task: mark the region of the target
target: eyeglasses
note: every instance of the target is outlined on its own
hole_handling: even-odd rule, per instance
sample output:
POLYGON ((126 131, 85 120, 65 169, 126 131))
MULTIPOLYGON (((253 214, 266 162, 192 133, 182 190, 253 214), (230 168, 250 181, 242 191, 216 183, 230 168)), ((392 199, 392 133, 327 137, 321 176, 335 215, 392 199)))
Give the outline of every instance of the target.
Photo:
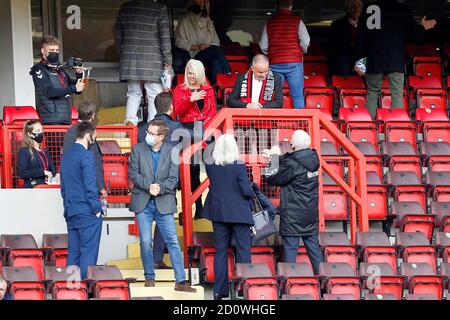
POLYGON ((161 134, 157 133, 153 133, 149 131, 147 131, 148 134, 152 136, 161 136, 161 134))

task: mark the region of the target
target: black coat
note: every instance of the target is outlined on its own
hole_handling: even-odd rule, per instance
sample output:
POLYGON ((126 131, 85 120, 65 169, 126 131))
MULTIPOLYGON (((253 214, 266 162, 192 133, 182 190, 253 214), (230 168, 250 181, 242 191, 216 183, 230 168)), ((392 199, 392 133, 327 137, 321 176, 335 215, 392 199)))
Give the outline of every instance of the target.
POLYGON ((311 149, 305 149, 279 156, 273 155, 266 179, 269 184, 281 187, 280 194, 280 205, 279 209, 280 217, 280 236, 307 236, 317 234, 318 230, 318 189, 319 185, 318 174, 318 170, 320 166, 319 158, 316 151, 311 149), (278 168, 275 164, 279 163, 278 168))
POLYGON ((353 69, 356 59, 356 36, 355 39, 353 33, 358 31, 350 24, 348 16, 345 16, 332 22, 330 28, 330 36, 329 41, 330 51, 334 53, 332 60, 333 62, 333 75, 347 76, 354 74, 353 69))
POLYGON ((405 43, 407 38, 415 42, 419 42, 423 40, 425 36, 425 29, 415 21, 409 6, 401 4, 394 0, 379 0, 367 5, 364 9, 358 24, 357 59, 367 57, 367 73, 405 72, 405 43), (370 30, 367 26, 367 20, 371 17, 365 13, 368 5, 379 5, 381 12, 381 28, 370 30))
POLYGON ((240 162, 236 162, 233 164, 228 164, 224 166, 213 164, 206 164, 206 171, 210 182, 209 191, 206 199, 205 204, 200 216, 214 222, 235 223, 253 225, 252 208, 252 199, 254 195, 252 188, 252 184, 249 179, 247 170, 244 164, 240 162))

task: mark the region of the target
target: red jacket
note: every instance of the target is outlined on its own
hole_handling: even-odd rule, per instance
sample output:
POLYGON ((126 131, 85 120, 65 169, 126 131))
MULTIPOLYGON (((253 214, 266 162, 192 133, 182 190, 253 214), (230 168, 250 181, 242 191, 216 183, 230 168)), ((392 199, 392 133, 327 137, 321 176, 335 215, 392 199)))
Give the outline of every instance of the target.
POLYGON ((203 90, 207 92, 204 101, 204 106, 201 112, 196 102, 192 103, 190 102, 191 92, 189 88, 184 84, 179 84, 175 89, 173 95, 174 116, 177 117, 180 122, 188 122, 203 121, 203 126, 209 121, 216 115, 217 111, 216 99, 214 90, 209 84, 201 86, 200 90, 203 90))

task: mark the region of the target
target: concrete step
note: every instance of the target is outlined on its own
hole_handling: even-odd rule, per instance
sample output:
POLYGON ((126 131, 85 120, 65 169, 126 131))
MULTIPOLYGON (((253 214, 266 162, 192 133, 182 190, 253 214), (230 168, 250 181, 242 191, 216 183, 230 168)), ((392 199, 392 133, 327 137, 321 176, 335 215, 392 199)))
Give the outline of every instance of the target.
POLYGON ((152 288, 144 287, 143 284, 131 284, 130 287, 131 297, 134 298, 149 297, 160 296, 167 300, 205 300, 205 295, 204 288, 200 286, 193 286, 197 289, 197 293, 190 293, 175 291, 174 288, 174 284, 160 284, 156 283, 158 284, 152 288))
MULTIPOLYGON (((173 269, 156 269, 155 272, 156 277, 155 280, 158 283, 175 283, 175 280, 174 273, 173 269)), ((121 270, 122 276, 125 278, 133 278, 137 279, 138 282, 134 284, 143 284, 145 281, 144 274, 144 270, 140 269, 132 269, 130 270, 121 270)), ((185 269, 185 274, 187 280, 188 277, 188 269, 185 269)))

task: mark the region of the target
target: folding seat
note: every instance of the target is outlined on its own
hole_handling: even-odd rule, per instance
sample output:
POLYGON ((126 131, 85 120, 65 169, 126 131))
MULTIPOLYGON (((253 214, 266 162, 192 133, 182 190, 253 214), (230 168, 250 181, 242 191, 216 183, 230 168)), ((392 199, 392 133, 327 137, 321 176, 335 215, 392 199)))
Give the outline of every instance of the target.
POLYGON ((358 108, 365 107, 366 102, 367 100, 366 96, 367 94, 367 90, 363 89, 341 89, 340 92, 340 107, 343 108, 353 108, 357 109, 358 108))
POLYGON ((321 59, 313 60, 308 61, 308 60, 304 61, 304 75, 309 76, 314 76, 318 75, 323 77, 326 78, 328 77, 328 65, 326 59, 324 61, 321 57, 321 59))
MULTIPOLYGON (((202 283, 213 283, 215 278, 214 275, 214 262, 215 252, 213 233, 211 232, 193 232, 193 243, 188 249, 189 267, 193 267, 198 266, 200 273, 200 278, 202 283)), ((231 280, 234 274, 234 257, 233 250, 229 247, 228 254, 228 279, 231 280)))
POLYGON ((392 294, 366 294, 365 296, 365 300, 369 301, 382 300, 399 300, 392 294))
POLYGON ((32 267, 8 267, 4 266, 2 271, 4 277, 8 284, 7 292, 9 292, 14 300, 45 300, 45 288, 44 284, 38 276, 35 271, 32 267))
POLYGON ((385 133, 385 124, 391 122, 410 122, 411 120, 409 115, 407 111, 403 109, 398 108, 390 109, 386 109, 378 108, 376 114, 376 121, 378 122, 379 126, 379 133, 385 133))
POLYGON ((251 249, 251 253, 252 263, 255 264, 262 264, 260 263, 267 265, 273 276, 277 275, 276 274, 276 257, 275 252, 273 248, 268 246, 262 246, 260 247, 256 246, 252 246, 251 249))
POLYGON ((369 220, 381 221, 385 221, 388 215, 387 202, 387 187, 383 185, 368 185, 367 188, 368 215, 369 220))
POLYGON ((231 54, 227 54, 226 57, 226 59, 230 62, 236 62, 234 61, 241 62, 245 62, 249 63, 249 57, 246 55, 231 54))
POLYGON ((396 269, 393 270, 389 264, 385 263, 367 263, 363 262, 360 266, 360 275, 363 281, 363 288, 368 289, 370 294, 392 294, 397 300, 401 300, 403 296, 403 291, 404 281, 403 277, 399 276, 396 269))
POLYGON ((342 232, 319 232, 319 242, 321 247, 323 247, 324 257, 325 262, 341 262, 348 263, 356 272, 357 266, 357 254, 355 248, 351 244, 346 233, 342 232))
POLYGON ((71 122, 72 124, 76 124, 78 121, 78 111, 76 107, 74 106, 72 106, 71 109, 71 122))
POLYGON ((405 300, 417 301, 422 300, 438 300, 436 296, 431 294, 406 294, 405 296, 405 300))
POLYGON ((400 228, 400 232, 422 232, 427 238, 430 242, 432 237, 434 228, 435 218, 433 215, 428 215, 420 203, 416 202, 391 202, 391 215, 394 219, 394 228, 400 228))
POLYGON ((7 235, 3 234, 0 239, 0 247, 3 248, 3 256, 4 264, 13 267, 22 267, 29 266, 33 268, 37 275, 39 280, 43 280, 43 255, 42 250, 38 248, 35 240, 33 236, 29 234, 15 235, 7 235))
POLYGON ((236 297, 237 287, 243 287, 243 296, 244 300, 278 300, 278 284, 271 271, 266 264, 262 263, 253 264, 237 263, 236 266, 236 277, 233 278, 231 291, 232 293, 232 297, 236 297))
POLYGON ((437 172, 427 171, 426 176, 426 182, 429 193, 433 195, 433 200, 439 202, 450 201, 450 171, 439 171, 437 172))
POLYGON ((371 122, 372 120, 370 115, 367 109, 363 108, 340 108, 338 114, 338 121, 340 124, 340 130, 343 132, 347 131, 346 130, 346 123, 349 122, 371 122))
POLYGON ((386 174, 386 183, 390 192, 391 196, 393 196, 395 201, 414 201, 419 202, 424 209, 427 208, 426 191, 421 181, 415 172, 397 171, 388 171, 386 174))
POLYGON ((382 142, 381 147, 381 152, 385 160, 385 165, 388 166, 390 171, 401 171, 414 172, 418 177, 422 177, 421 159, 418 154, 413 145, 408 142, 382 142))
POLYGON ((113 266, 88 266, 87 277, 86 281, 90 287, 89 292, 93 292, 95 298, 117 298, 121 300, 130 300, 129 280, 124 280, 120 271, 117 266, 111 265, 113 266))
POLYGON ((245 73, 247 72, 250 66, 248 62, 232 61, 233 62, 229 62, 229 64, 231 68, 232 73, 236 73, 240 74, 245 73))
POLYGON ((88 290, 87 286, 85 282, 81 281, 80 268, 64 268, 52 266, 47 266, 44 271, 45 275, 45 281, 49 290, 52 294, 53 300, 88 300, 88 290))
MULTIPOLYGON (((380 107, 384 109, 390 109, 391 107, 391 103, 392 99, 390 91, 390 89, 383 88, 381 93, 380 100, 380 107)), ((403 109, 408 112, 409 108, 409 97, 407 89, 403 89, 403 109)))
POLYGON ((38 120, 39 118, 38 114, 34 107, 30 106, 3 106, 3 125, 23 125, 26 121, 31 120, 38 120))
MULTIPOLYGON (((438 273, 442 276, 444 288, 449 289, 450 273, 450 263, 446 262, 442 262, 440 266, 440 273, 438 273)), ((447 291, 447 300, 449 300, 449 296, 450 296, 447 291)))
POLYGON ((439 109, 446 110, 447 106, 447 95, 445 90, 441 89, 417 89, 417 109, 439 109))
POLYGON ((430 77, 440 79, 442 79, 442 71, 441 56, 415 56, 413 60, 414 72, 416 76, 430 77))
POLYGON ((333 107, 333 99, 334 93, 333 89, 329 88, 305 88, 304 94, 305 100, 305 107, 308 109, 325 109, 330 111, 331 114, 333 107))
POLYGON ((229 74, 218 74, 216 79, 217 97, 220 100, 224 99, 223 98, 224 89, 227 88, 233 88, 237 78, 237 74, 233 73, 229 74))
POLYGON ((407 263, 405 262, 401 264, 401 273, 405 278, 405 284, 408 289, 410 294, 430 294, 435 296, 439 300, 441 300, 443 295, 443 284, 442 277, 436 275, 436 270, 432 266, 427 263, 407 263))
POLYGON ((450 171, 450 143, 446 142, 421 142, 421 152, 424 166, 428 167, 429 170, 434 171, 450 171))
POLYGON ((356 241, 359 253, 360 256, 365 263, 379 263, 388 264, 395 274, 396 273, 397 267, 397 253, 395 248, 391 244, 386 233, 382 232, 357 232, 357 237, 356 241))
POLYGON ((352 142, 361 142, 365 143, 366 142, 371 143, 375 150, 379 150, 378 143, 378 139, 377 126, 375 122, 346 122, 346 135, 348 139, 352 142))
POLYGON ((325 220, 334 221, 348 221, 348 210, 347 212, 348 204, 348 195, 340 187, 336 186, 324 186, 323 191, 323 196, 322 200, 324 204, 324 212, 325 220))
POLYGON ((283 94, 283 109, 293 109, 294 107, 292 98, 290 94, 283 94))
MULTIPOLYGON (((379 149, 378 144, 375 145, 371 142, 356 142, 352 141, 355 146, 366 158, 366 164, 367 178, 369 181, 369 177, 375 174, 381 182, 375 183, 368 183, 368 185, 374 184, 378 185, 382 185, 381 181, 383 174, 383 168, 382 159, 379 153, 379 149)), ((371 180, 374 181, 376 180, 371 180)))
POLYGON ((324 294, 323 296, 323 300, 357 300, 353 294, 324 294))
POLYGON ((423 141, 428 142, 449 142, 450 140, 450 122, 427 122, 423 124, 423 141))
POLYGON ((42 248, 44 252, 46 265, 60 267, 65 267, 66 265, 68 241, 68 237, 67 234, 43 234, 42 243, 42 248))
POLYGON ((304 88, 326 88, 328 84, 327 82, 327 78, 326 76, 317 74, 318 75, 304 75, 304 88))
POLYGON ((416 109, 416 117, 418 132, 421 133, 423 132, 423 125, 425 122, 429 122, 448 121, 448 117, 447 113, 445 109, 432 109, 428 108, 424 109, 420 108, 421 109, 416 109))
POLYGON ((399 254, 403 261, 409 263, 427 263, 436 271, 437 270, 436 253, 434 246, 430 245, 430 241, 428 239, 423 233, 419 232, 409 232, 405 233, 399 232, 396 235, 396 245, 399 251, 399 254))
POLYGON ((331 294, 350 294, 354 296, 358 301, 361 297, 361 287, 359 278, 356 273, 350 265, 346 263, 330 263, 324 262, 320 264, 319 273, 320 277, 322 280, 322 288, 326 290, 326 293, 331 294))
POLYGON ((282 280, 280 280, 280 287, 282 292, 288 295, 307 295, 311 296, 311 300, 320 300, 320 284, 318 279, 314 275, 312 268, 306 263, 278 263, 277 267, 278 271, 278 278, 282 280))
POLYGON ((442 258, 444 263, 446 263, 450 262, 449 260, 450 252, 450 233, 446 232, 437 232, 435 238, 435 246, 437 250, 438 254, 439 257, 442 258))
POLYGON ((409 142, 413 146, 414 150, 417 150, 417 128, 413 122, 389 122, 385 124, 385 141, 390 142, 409 142))
POLYGON ((315 298, 311 295, 303 294, 299 294, 289 295, 283 294, 281 298, 281 300, 300 300, 304 301, 315 300, 321 300, 319 299, 313 299, 315 298))
POLYGON ((440 231, 445 232, 450 232, 450 202, 442 202, 432 201, 430 205, 430 213, 436 217, 436 226, 440 231))
MULTIPOLYGON (((324 160, 327 164, 331 166, 334 171, 342 178, 344 178, 344 165, 343 161, 339 160, 335 160, 327 159, 326 155, 327 156, 335 156, 339 155, 339 153, 336 147, 333 143, 329 142, 321 142, 321 148, 322 160, 324 160)), ((332 184, 335 185, 334 181, 332 184)))
POLYGON ((334 76, 336 75, 332 76, 332 87, 334 87, 338 89, 338 90, 345 89, 365 89, 365 85, 364 82, 360 76, 334 76))

